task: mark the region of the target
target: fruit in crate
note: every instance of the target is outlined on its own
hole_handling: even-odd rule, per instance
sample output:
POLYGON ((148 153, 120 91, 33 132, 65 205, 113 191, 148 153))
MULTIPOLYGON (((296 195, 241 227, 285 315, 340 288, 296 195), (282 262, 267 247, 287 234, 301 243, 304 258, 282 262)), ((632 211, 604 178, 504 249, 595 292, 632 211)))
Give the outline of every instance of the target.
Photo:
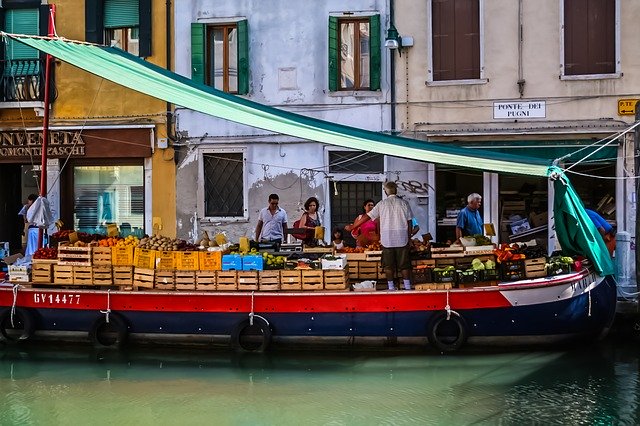
POLYGON ((198 250, 198 246, 195 244, 189 244, 184 240, 161 236, 162 235, 156 235, 149 237, 144 237, 137 243, 137 247, 147 249, 163 251, 194 251, 198 250))
POLYGON ((118 241, 122 239, 118 237, 107 237, 109 238, 104 238, 98 241, 98 245, 101 247, 111 247, 116 246, 118 245, 118 241))
POLYGON ((57 259, 57 256, 58 252, 56 248, 44 247, 37 249, 32 256, 33 259, 57 259))
POLYGON ((283 269, 286 261, 286 256, 277 256, 267 252, 262 253, 265 270, 266 269, 283 269))
POLYGON ((123 239, 119 239, 116 244, 116 246, 131 246, 135 247, 139 245, 139 240, 136 236, 129 235, 123 239))

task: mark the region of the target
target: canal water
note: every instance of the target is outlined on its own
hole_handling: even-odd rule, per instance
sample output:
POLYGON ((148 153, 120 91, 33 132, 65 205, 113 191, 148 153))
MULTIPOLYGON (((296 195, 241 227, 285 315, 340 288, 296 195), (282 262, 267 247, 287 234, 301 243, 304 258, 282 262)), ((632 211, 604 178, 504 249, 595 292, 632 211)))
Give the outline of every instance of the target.
POLYGON ((265 355, 241 355, 226 351, 138 348, 129 352, 99 351, 83 348, 57 348, 42 346, 24 348, 0 347, 0 425, 376 425, 557 424, 640 424, 639 344, 610 341, 567 350, 495 352, 467 352, 447 356, 422 350, 400 351, 319 351, 309 352, 276 351, 265 355))

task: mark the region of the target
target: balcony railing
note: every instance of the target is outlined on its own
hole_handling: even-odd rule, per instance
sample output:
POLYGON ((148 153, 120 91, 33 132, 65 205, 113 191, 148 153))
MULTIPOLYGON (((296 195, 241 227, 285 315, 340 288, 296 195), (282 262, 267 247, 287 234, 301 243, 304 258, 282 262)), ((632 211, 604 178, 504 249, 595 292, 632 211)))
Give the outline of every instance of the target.
MULTIPOLYGON (((13 59, 0 61, 2 72, 0 76, 0 102, 19 102, 40 101, 44 101, 45 73, 45 59, 13 59)), ((51 103, 55 98, 56 91, 53 77, 51 80, 51 103)))

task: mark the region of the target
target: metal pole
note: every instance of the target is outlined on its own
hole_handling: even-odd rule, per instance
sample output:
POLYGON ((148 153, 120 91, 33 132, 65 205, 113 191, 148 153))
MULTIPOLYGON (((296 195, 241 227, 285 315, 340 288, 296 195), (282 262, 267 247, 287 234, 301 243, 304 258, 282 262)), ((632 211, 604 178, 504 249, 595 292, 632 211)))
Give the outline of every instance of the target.
MULTIPOLYGON (((41 155, 41 169, 40 192, 40 197, 46 197, 47 193, 47 155, 49 132, 49 120, 50 98, 50 79, 52 56, 47 53, 45 61, 45 73, 44 96, 43 105, 44 103, 43 125, 41 155)), ((49 5, 50 9, 48 27, 48 33, 49 37, 54 37, 54 23, 55 5, 49 5)), ((38 248, 43 247, 43 238, 44 230, 40 227, 38 237, 38 248)))
MULTIPOLYGON (((636 276, 636 286, 639 292, 640 290, 640 251, 637 246, 640 239, 640 209, 638 205, 638 195, 640 187, 640 128, 636 126, 634 133, 634 171, 636 179, 634 183, 635 191, 635 214, 636 218, 635 223, 635 254, 636 276)), ((637 124, 640 120, 640 101, 635 106, 635 121, 637 124)))

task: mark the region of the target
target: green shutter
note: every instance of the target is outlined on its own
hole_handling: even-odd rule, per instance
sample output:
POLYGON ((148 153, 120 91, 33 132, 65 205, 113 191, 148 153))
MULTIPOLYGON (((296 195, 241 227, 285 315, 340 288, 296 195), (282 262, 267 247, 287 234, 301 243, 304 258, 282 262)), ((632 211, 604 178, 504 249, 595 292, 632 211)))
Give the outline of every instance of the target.
MULTIPOLYGON (((34 35, 39 35, 40 31, 39 26, 39 9, 14 9, 6 10, 5 17, 4 28, 6 32, 17 34, 34 35)), ((39 55, 38 51, 21 43, 14 40, 8 40, 6 44, 5 51, 7 60, 16 59, 38 59, 39 55)))
POLYGON ((205 84, 205 32, 206 28, 204 24, 192 23, 191 26, 191 78, 195 83, 205 84))
POLYGON ((248 27, 248 21, 245 19, 237 22, 238 44, 237 42, 238 74, 238 94, 245 94, 249 93, 249 50, 248 27))
POLYGON ((139 25, 139 0, 104 0, 104 28, 111 28, 134 27, 139 25))
POLYGON ((338 18, 333 16, 329 16, 328 41, 329 48, 328 59, 328 77, 329 91, 338 91, 338 62, 339 58, 338 53, 338 18))
POLYGON ((370 77, 370 90, 374 91, 376 90, 380 90, 381 68, 381 39, 380 35, 381 31, 380 24, 380 15, 374 15, 370 17, 370 71, 369 69, 370 77))

